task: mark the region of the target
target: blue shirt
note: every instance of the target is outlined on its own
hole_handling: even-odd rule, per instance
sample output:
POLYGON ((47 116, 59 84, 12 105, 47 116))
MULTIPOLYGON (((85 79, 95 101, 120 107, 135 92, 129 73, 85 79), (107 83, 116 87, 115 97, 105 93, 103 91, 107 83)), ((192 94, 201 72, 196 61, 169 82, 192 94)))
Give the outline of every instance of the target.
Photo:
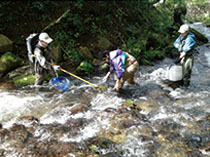
POLYGON ((179 36, 174 43, 174 47, 178 49, 179 49, 180 52, 184 52, 186 53, 191 50, 192 50, 196 43, 196 41, 194 39, 195 35, 193 33, 189 32, 186 36, 182 37, 182 35, 179 36))

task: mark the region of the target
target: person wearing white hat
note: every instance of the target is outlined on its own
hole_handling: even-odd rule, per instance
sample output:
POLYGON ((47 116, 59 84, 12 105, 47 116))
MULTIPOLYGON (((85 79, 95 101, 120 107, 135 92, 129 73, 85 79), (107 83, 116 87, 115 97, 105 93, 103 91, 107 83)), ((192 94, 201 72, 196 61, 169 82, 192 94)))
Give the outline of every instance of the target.
MULTIPOLYGON (((35 58, 34 63, 34 71, 36 76, 35 85, 39 85, 43 84, 43 83, 45 79, 45 74, 49 73, 51 76, 55 76, 56 75, 55 71, 59 69, 60 66, 59 65, 55 65, 52 67, 51 65, 47 64, 47 61, 51 63, 53 63, 52 54, 52 50, 50 44, 53 40, 47 33, 43 32, 44 33, 37 34, 38 38, 37 42, 38 42, 34 47, 33 53, 31 52, 34 56, 33 57, 35 58)), ((32 35, 35 36, 36 34, 32 35)), ((29 45, 28 43, 27 47, 29 45)), ((28 49, 30 49, 29 47, 28 49)), ((32 47, 31 50, 32 51, 32 47)))
POLYGON ((183 71, 184 75, 183 80, 183 86, 188 87, 190 83, 190 78, 194 61, 193 52, 194 52, 193 50, 196 44, 195 37, 195 35, 191 32, 190 31, 190 27, 186 24, 182 24, 178 31, 180 33, 179 37, 175 40, 174 45, 175 49, 176 47, 180 53, 179 59, 178 59, 176 63, 180 62, 183 67, 183 71))

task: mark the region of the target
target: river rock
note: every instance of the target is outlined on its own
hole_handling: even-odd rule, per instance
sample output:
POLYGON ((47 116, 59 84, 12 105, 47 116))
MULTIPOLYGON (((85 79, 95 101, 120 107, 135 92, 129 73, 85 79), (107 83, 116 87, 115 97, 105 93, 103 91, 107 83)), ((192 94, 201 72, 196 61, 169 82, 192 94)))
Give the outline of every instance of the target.
POLYGON ((63 59, 63 54, 59 43, 55 42, 53 42, 52 48, 52 52, 53 58, 56 63, 61 62, 63 59))
POLYGON ((110 107, 107 108, 103 111, 114 114, 115 113, 118 111, 114 108, 110 107))
POLYGON ((109 69, 109 64, 105 63, 99 66, 99 70, 104 71, 106 71, 106 73, 109 69))
POLYGON ((107 50, 111 49, 112 45, 112 43, 107 39, 108 38, 102 37, 98 40, 98 44, 97 47, 101 50, 107 50))
POLYGON ((152 127, 148 125, 144 124, 146 125, 141 126, 141 128, 139 128, 139 130, 140 134, 146 136, 151 137, 154 133, 154 131, 152 127))
POLYGON ((25 126, 24 125, 16 124, 12 124, 14 125, 10 128, 9 132, 10 130, 10 137, 16 141, 17 143, 22 145, 24 143, 31 137, 32 137, 32 134, 28 132, 25 126))
POLYGON ((96 66, 100 66, 101 62, 99 59, 94 58, 92 62, 93 65, 96 66))
POLYGON ((163 143, 165 142, 161 142, 161 144, 155 153, 157 157, 186 157, 186 148, 181 145, 182 144, 176 144, 167 142, 163 143))
POLYGON ((13 82, 9 80, 10 81, 0 82, 0 91, 4 91, 13 90, 17 89, 17 88, 13 82))
POLYGON ((9 79, 14 79, 12 78, 24 75, 30 75, 31 73, 29 65, 25 65, 27 66, 23 66, 19 67, 12 71, 7 74, 7 75, 9 79))
POLYGON ((200 4, 195 4, 191 3, 193 4, 188 4, 187 7, 186 17, 191 20, 202 19, 209 18, 210 10, 210 4, 208 3, 203 4, 199 3, 200 4))
POLYGON ((28 75, 21 75, 13 78, 13 81, 16 87, 20 87, 34 84, 36 77, 35 79, 35 75, 30 74, 28 75))
POLYGON ((194 151, 190 151, 186 153, 188 157, 204 157, 204 155, 201 151, 197 150, 192 150, 194 151))
POLYGON ((80 51, 86 59, 91 60, 93 59, 93 55, 92 54, 88 48, 89 47, 83 47, 81 46, 79 47, 80 51))
POLYGON ((153 90, 148 93, 151 98, 155 100, 158 100, 160 102, 169 102, 170 100, 166 92, 158 89, 159 90, 153 90))
POLYGON ((18 67, 22 65, 23 62, 22 61, 20 58, 10 52, 6 52, 8 53, 3 54, 0 59, 0 73, 6 74, 7 73, 12 70, 13 70, 18 67))
POLYGON ((93 64, 91 64, 86 61, 82 61, 84 62, 81 62, 79 66, 76 68, 76 72, 83 74, 89 74, 93 73, 94 69, 92 65, 93 64))
POLYGON ((4 149, 0 149, 0 156, 3 156, 1 157, 6 156, 4 154, 5 150, 4 149))
POLYGON ((124 104, 122 104, 123 109, 124 108, 130 108, 135 109, 136 105, 135 105, 133 100, 129 99, 128 98, 124 104))
POLYGON ((13 49, 13 42, 8 38, 4 35, 2 34, 0 34, 0 54, 3 53, 7 52, 11 52, 13 49))
POLYGON ((39 122, 38 118, 36 118, 33 116, 24 116, 19 119, 21 120, 31 121, 32 123, 32 121, 39 122))
POLYGON ((77 105, 70 110, 70 111, 72 114, 76 114, 82 112, 84 112, 88 110, 88 107, 86 105, 80 104, 78 105, 77 105))
MULTIPOLYGON (((208 38, 204 35, 192 28, 191 28, 191 31, 195 35, 196 41, 198 42, 197 44, 205 44, 205 43, 208 43, 208 38)), ((196 51, 194 50, 194 51, 196 51)), ((195 53, 195 52, 194 53, 195 53)))
POLYGON ((148 112, 150 112, 156 109, 157 107, 156 102, 152 100, 144 101, 143 99, 142 101, 138 101, 134 104, 136 104, 136 108, 139 108, 148 112))
POLYGON ((102 149, 113 149, 115 147, 115 143, 109 139, 105 138, 98 137, 94 137, 89 139, 85 142, 86 144, 89 148, 90 148, 92 152, 100 154, 102 154, 101 148, 102 149))
POLYGON ((202 139, 201 136, 197 135, 193 135, 189 137, 188 136, 186 143, 187 141, 188 146, 194 148, 199 148, 200 147, 202 143, 202 139))
POLYGON ((9 137, 9 130, 4 128, 2 129, 0 129, 0 142, 2 143, 6 141, 9 137))

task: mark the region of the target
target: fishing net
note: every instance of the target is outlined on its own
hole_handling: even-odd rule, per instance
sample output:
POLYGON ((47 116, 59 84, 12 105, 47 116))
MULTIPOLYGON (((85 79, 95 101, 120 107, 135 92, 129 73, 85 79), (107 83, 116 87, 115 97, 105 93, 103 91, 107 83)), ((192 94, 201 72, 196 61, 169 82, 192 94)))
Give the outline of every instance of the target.
POLYGON ((55 88, 62 91, 67 91, 69 88, 69 81, 66 77, 60 76, 59 77, 55 77, 50 80, 50 84, 55 88))

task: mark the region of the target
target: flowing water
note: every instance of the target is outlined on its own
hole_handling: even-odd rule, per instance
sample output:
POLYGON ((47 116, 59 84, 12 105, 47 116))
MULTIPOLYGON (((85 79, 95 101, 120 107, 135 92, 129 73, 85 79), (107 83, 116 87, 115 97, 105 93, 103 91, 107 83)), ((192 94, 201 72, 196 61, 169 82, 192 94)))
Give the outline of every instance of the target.
MULTIPOLYGON (((187 88, 178 88, 174 89, 164 84, 162 80, 166 78, 167 71, 167 67, 173 63, 173 60, 168 58, 158 62, 152 67, 142 65, 136 75, 136 82, 140 84, 136 86, 125 84, 123 94, 118 97, 112 89, 115 83, 113 76, 108 83, 101 84, 107 87, 107 91, 101 91, 74 78, 70 78, 70 90, 61 94, 47 85, 37 88, 30 86, 19 89, 8 89, 1 90, 0 97, 0 121, 3 127, 0 131, 0 156, 51 156, 88 157, 94 156, 151 157, 158 157, 210 156, 210 68, 210 46, 207 44, 196 48, 200 53, 195 55, 195 60, 191 80, 191 85, 187 88)), ((200 23, 195 23, 190 26, 205 34, 210 40, 210 30, 200 23)), ((100 84, 103 76, 95 76, 88 81, 96 84, 100 84)))

